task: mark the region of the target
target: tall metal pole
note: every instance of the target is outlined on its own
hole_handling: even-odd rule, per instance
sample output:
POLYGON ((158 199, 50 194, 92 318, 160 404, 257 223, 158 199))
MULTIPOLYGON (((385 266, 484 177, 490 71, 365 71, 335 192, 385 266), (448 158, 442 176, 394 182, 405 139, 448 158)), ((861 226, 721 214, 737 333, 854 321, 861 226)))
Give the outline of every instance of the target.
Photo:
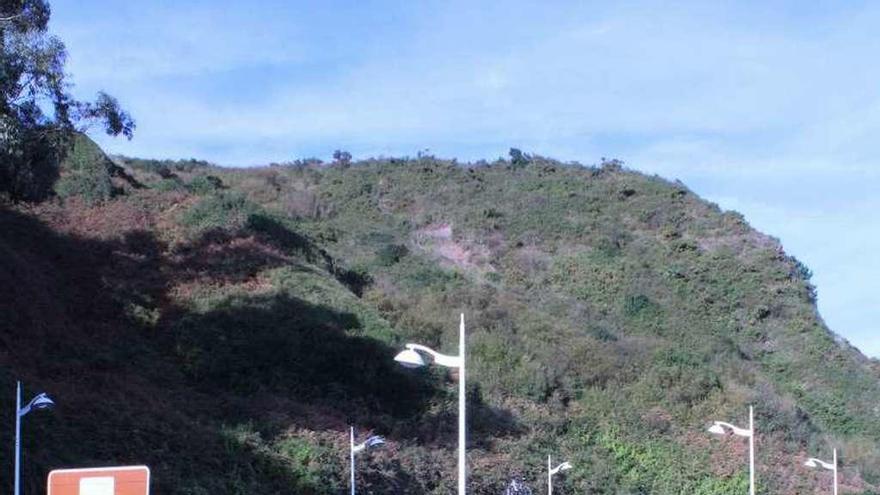
POLYGON ((837 451, 836 447, 833 451, 833 495, 838 495, 838 466, 837 451))
POLYGON ((354 429, 352 425, 350 428, 350 475, 351 495, 355 495, 355 470, 354 433, 354 429))
POLYGON ((552 456, 548 455, 547 465, 548 473, 548 479, 547 483, 548 489, 548 495, 552 495, 552 470, 551 457, 552 456))
POLYGON ((755 438, 754 417, 753 406, 750 406, 749 428, 751 433, 749 438, 750 442, 750 495, 755 495, 755 438))
POLYGON ((15 467, 14 480, 14 495, 20 495, 20 490, 20 427, 21 417, 20 413, 21 409, 21 386, 20 381, 17 381, 16 394, 15 426, 15 458, 14 463, 15 467))
POLYGON ((464 313, 461 313, 459 344, 460 361, 459 376, 459 420, 458 441, 459 445, 458 460, 458 495, 466 495, 466 457, 465 453, 466 443, 466 409, 465 405, 466 395, 466 359, 465 330, 464 313))

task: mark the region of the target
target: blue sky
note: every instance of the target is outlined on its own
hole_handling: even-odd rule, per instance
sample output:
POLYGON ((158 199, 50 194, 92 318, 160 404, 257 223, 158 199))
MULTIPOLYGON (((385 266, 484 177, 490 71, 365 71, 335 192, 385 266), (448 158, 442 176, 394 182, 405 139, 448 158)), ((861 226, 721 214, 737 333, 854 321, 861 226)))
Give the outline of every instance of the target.
POLYGON ((705 198, 743 213, 753 226, 781 239, 786 249, 814 269, 821 313, 832 329, 870 355, 880 357, 880 296, 875 289, 880 273, 880 67, 875 58, 880 51, 880 4, 853 2, 631 2, 326 1, 302 2, 55 0, 51 28, 67 43, 76 93, 86 98, 101 88, 117 96, 139 121, 134 141, 98 139, 109 151, 144 157, 203 158, 223 164, 248 165, 315 156, 327 159, 334 149, 347 149, 356 156, 413 155, 425 148, 440 156, 464 159, 497 158, 511 146, 561 159, 595 164, 602 156, 623 159, 631 168, 681 180, 705 198))

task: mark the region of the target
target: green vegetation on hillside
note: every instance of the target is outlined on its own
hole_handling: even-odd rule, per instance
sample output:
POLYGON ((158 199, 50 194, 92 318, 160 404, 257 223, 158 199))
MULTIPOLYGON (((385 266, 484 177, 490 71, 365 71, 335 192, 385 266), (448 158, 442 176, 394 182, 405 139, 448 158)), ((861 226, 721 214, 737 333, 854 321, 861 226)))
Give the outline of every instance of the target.
MULTIPOLYGON (((347 485, 348 426, 385 435, 389 444, 359 464, 360 493, 448 494, 455 486, 456 377, 439 369, 406 371, 393 363, 394 352, 411 340, 455 354, 457 314, 468 316, 469 492, 495 495, 514 474, 540 486, 547 453, 573 463, 556 493, 728 495, 746 491, 746 448, 739 438, 710 438, 704 428, 714 418, 742 423, 749 405, 757 406, 759 493, 826 493, 828 474, 802 468, 804 458, 840 449, 845 493, 880 494, 880 367, 830 331, 818 316, 810 269, 786 254, 778 241, 751 229, 742 216, 703 201, 682 184, 629 171, 614 159, 593 167, 562 163, 513 148, 509 160, 465 164, 428 157, 353 161, 350 153, 337 149, 329 165, 315 158, 251 169, 224 169, 203 161, 109 157, 82 132, 97 121, 108 134, 132 137, 134 122, 113 97, 101 92, 93 103, 74 100, 65 71, 66 47, 48 32, 50 10, 47 0, 0 1, 0 390, 48 391, 59 406, 49 414, 28 416, 24 424, 24 493, 42 492, 50 468, 142 463, 151 466, 156 493, 205 494, 335 494, 347 485)), ((0 445, 12 446, 12 417, 3 414, 0 445)), ((0 467, 11 472, 11 448, 0 448, 0 467)), ((12 411, 12 393, 0 393, 0 411, 12 411)))
POLYGON ((714 438, 704 430, 713 418, 744 423, 749 404, 756 405, 760 493, 823 493, 824 474, 799 467, 805 457, 842 449, 842 480, 851 493, 875 494, 880 483, 880 373, 876 364, 829 332, 818 315, 808 269, 785 253, 777 241, 751 229, 742 217, 705 202, 683 185, 625 170, 618 161, 591 168, 521 154, 518 161, 464 164, 427 158, 305 163, 250 169, 222 169, 205 163, 114 159, 128 178, 109 196, 93 202, 82 192, 26 211, 3 211, 0 240, 3 332, 2 385, 10 389, 15 377, 54 394, 59 410, 27 421, 28 483, 36 491, 49 467, 126 462, 150 463, 158 491, 180 493, 338 493, 346 484, 347 425, 386 435, 390 445, 359 465, 363 493, 447 493, 454 489, 455 378, 437 369, 414 373, 394 366, 392 354, 409 340, 455 353, 457 313, 465 312, 468 321, 471 491, 494 495, 517 472, 539 486, 547 452, 576 466, 558 484, 558 493, 734 494, 745 491, 747 455, 743 441, 714 438))

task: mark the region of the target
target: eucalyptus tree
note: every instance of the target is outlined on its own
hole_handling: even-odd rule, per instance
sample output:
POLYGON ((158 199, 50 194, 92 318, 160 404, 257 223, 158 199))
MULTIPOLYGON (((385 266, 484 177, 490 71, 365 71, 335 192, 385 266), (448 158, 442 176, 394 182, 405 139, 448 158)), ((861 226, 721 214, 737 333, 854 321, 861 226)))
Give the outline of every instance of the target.
POLYGON ((104 92, 99 92, 94 101, 79 101, 70 92, 72 86, 64 70, 67 57, 65 44, 47 30, 52 8, 46 0, 0 0, 0 195, 15 200, 38 200, 47 197, 58 174, 59 165, 77 132, 83 132, 98 123, 108 135, 123 135, 130 140, 136 125, 129 114, 121 109, 117 100, 104 92))

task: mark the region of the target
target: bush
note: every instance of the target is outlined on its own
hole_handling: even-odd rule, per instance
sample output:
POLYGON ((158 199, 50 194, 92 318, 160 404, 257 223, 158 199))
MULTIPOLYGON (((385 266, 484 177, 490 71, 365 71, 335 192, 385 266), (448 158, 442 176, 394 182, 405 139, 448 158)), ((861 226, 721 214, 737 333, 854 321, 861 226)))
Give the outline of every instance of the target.
POLYGON ((165 192, 176 191, 183 191, 187 188, 184 184, 177 176, 169 178, 164 178, 157 182, 152 186, 156 190, 165 192))
POLYGON ((0 115, 0 156, 0 201, 5 197, 14 201, 41 201, 50 195, 59 176, 59 161, 63 155, 64 144, 43 134, 40 129, 27 129, 0 115))
POLYGON ((259 211, 259 207, 248 201, 244 195, 239 193, 221 193, 206 197, 184 212, 180 219, 180 223, 195 233, 216 229, 224 229, 235 230, 246 226, 251 215, 259 211))
POLYGON ((376 254, 378 263, 383 266, 390 266, 395 264, 401 260, 401 259, 409 254, 409 250, 406 246, 398 244, 388 244, 378 250, 376 254))
POLYGON ((629 317, 636 317, 644 313, 653 312, 657 310, 656 304, 643 294, 638 294, 640 295, 628 296, 624 302, 624 314, 629 317))
POLYGON ((193 172, 200 169, 204 169, 213 166, 209 162, 195 159, 179 160, 164 160, 146 159, 126 157, 118 157, 128 167, 148 173, 154 173, 162 177, 168 177, 174 175, 174 171, 183 172, 193 172))
POLYGON ((193 178, 187 185, 188 190, 195 194, 204 195, 211 193, 224 188, 224 186, 221 179, 213 175, 207 175, 203 176, 201 175, 193 178))
POLYGON ((521 168, 527 165, 531 162, 531 157, 520 150, 516 148, 510 148, 509 153, 510 161, 512 168, 521 168))
POLYGON ((80 196, 89 204, 99 203, 110 199, 113 194, 113 187, 106 157, 93 145, 89 146, 82 138, 77 140, 65 164, 63 174, 56 184, 55 191, 62 199, 74 196, 80 196))
POLYGON ((333 154, 333 158, 336 163, 341 166, 345 167, 349 166, 352 160, 352 156, 349 152, 341 150, 336 150, 333 154))

